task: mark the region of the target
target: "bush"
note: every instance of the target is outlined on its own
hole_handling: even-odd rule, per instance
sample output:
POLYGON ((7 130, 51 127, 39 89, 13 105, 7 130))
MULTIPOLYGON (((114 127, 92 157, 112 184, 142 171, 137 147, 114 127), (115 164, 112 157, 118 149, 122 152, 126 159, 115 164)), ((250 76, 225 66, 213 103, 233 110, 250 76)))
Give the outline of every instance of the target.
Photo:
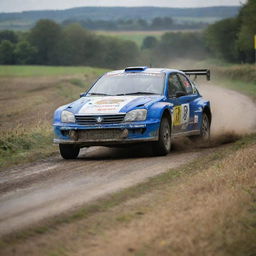
POLYGON ((0 45, 0 64, 15 64, 15 58, 14 54, 15 46, 12 42, 7 40, 3 40, 0 45))

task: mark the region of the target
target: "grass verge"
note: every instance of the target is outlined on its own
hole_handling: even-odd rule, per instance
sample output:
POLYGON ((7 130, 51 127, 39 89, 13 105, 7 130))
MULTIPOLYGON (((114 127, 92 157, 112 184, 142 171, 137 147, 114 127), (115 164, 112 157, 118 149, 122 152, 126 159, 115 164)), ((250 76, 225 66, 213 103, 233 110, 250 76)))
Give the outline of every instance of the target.
POLYGON ((216 81, 221 81, 221 86, 226 87, 226 88, 238 91, 251 97, 256 100, 256 66, 247 64, 245 65, 235 65, 222 67, 218 66, 213 66, 212 71, 213 69, 213 75, 215 76, 212 78, 218 80, 216 81))
POLYGON ((211 80, 216 84, 215 81, 220 82, 221 86, 230 89, 235 90, 256 99, 256 65, 252 64, 243 64, 237 65, 229 63, 226 63, 222 61, 213 59, 208 60, 204 61, 198 63, 198 67, 209 67, 212 72, 212 76, 211 80))
POLYGON ((237 91, 248 96, 254 100, 256 100, 256 84, 252 82, 246 82, 239 80, 231 80, 227 78, 223 77, 219 78, 218 77, 216 85, 218 85, 225 88, 237 91))
POLYGON ((20 127, 15 128, 14 130, 10 130, 4 131, 0 133, 0 167, 6 167, 9 165, 24 163, 33 161, 37 159, 46 157, 54 154, 56 150, 52 143, 53 136, 52 131, 48 123, 42 123, 38 122, 36 126, 31 129, 27 129, 20 127))
POLYGON ((53 134, 51 124, 52 117, 55 109, 60 106, 73 101, 79 98, 80 93, 86 91, 91 84, 101 75, 108 70, 86 67, 61 67, 39 66, 0 66, 0 80, 1 84, 0 91, 0 105, 1 109, 0 118, 0 168, 13 165, 32 161, 46 157, 53 154, 56 150, 52 143, 53 134))

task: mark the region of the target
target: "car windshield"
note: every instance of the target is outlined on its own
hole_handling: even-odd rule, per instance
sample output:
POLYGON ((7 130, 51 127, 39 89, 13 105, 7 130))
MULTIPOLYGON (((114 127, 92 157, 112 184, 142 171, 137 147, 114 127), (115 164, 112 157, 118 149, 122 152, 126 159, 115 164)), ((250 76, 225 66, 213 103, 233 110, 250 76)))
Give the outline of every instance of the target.
POLYGON ((159 95, 163 94, 164 82, 164 73, 130 73, 112 74, 110 73, 105 75, 96 82, 93 87, 89 90, 87 95, 91 96, 92 95, 109 96, 109 95, 113 96, 122 95, 141 95, 146 94, 144 95, 150 94, 155 95, 153 94, 159 95))

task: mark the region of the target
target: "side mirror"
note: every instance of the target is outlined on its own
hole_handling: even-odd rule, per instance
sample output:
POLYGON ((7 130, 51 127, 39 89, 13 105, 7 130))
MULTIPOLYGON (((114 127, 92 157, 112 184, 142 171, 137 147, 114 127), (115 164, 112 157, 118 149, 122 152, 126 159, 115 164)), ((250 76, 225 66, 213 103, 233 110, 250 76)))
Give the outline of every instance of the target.
POLYGON ((183 97, 181 96, 186 96, 186 93, 183 91, 177 91, 176 94, 176 98, 183 97))
POLYGON ((81 93, 80 96, 80 98, 84 96, 85 93, 81 93))

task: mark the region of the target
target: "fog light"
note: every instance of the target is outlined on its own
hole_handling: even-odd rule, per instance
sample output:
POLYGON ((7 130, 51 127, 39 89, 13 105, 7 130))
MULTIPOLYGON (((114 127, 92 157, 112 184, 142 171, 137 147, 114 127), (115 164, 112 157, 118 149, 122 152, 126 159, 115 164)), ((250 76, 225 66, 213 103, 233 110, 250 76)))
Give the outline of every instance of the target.
POLYGON ((129 134, 128 129, 124 129, 121 136, 123 138, 127 138, 128 136, 128 132, 129 134))
POLYGON ((69 133, 70 138, 74 140, 78 140, 78 133, 76 131, 72 130, 70 130, 69 133))

